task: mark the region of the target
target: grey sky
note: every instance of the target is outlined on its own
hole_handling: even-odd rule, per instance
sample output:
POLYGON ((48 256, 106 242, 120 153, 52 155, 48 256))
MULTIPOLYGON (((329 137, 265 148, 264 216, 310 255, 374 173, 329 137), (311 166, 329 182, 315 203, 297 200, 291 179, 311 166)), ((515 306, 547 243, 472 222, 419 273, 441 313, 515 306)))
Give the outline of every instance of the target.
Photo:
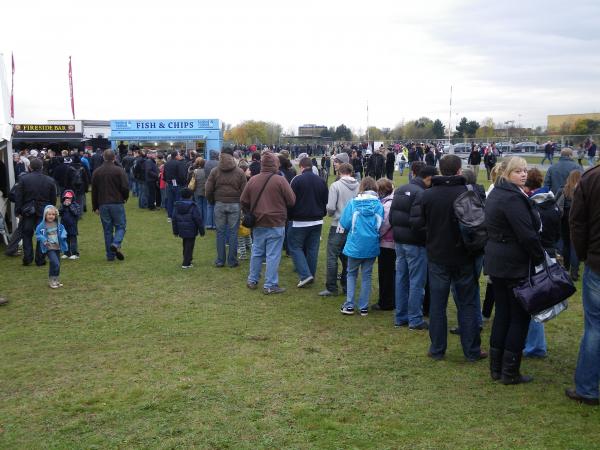
POLYGON ((15 122, 29 122, 70 117, 67 70, 68 56, 72 54, 77 118, 104 119, 129 118, 218 118, 230 124, 249 119, 276 121, 286 129, 310 122, 332 126, 343 123, 357 130, 366 128, 366 104, 368 99, 371 125, 386 127, 425 115, 447 123, 450 84, 454 86, 453 124, 462 116, 478 120, 491 116, 496 122, 515 120, 525 126, 545 125, 547 114, 599 111, 600 87, 600 1, 519 1, 487 2, 459 0, 400 1, 387 0, 357 1, 312 1, 224 0, 214 3, 173 1, 40 2, 36 1, 12 2, 2 7, 3 16, 9 18, 0 29, 0 48, 9 69, 11 50, 15 56, 15 122))

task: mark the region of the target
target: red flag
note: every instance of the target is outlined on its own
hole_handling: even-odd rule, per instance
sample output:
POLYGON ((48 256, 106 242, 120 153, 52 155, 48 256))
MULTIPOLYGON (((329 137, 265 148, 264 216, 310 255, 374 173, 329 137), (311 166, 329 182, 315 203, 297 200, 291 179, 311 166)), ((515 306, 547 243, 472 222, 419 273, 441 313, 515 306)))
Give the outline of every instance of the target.
POLYGON ((75 119, 74 96, 73 93, 73 84, 72 71, 71 56, 69 56, 69 78, 70 94, 71 106, 73 118, 74 121, 75 119))
POLYGON ((15 70, 14 55, 11 51, 12 66, 11 85, 10 110, 10 113, 11 119, 15 120, 14 119, 14 76, 15 70))

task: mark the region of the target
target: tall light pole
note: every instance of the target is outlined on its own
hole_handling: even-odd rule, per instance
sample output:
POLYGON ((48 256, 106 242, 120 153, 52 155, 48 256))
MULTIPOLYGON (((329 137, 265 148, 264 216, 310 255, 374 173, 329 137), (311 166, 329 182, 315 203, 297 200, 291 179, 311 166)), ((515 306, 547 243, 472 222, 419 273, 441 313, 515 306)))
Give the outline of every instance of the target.
POLYGON ((448 136, 449 144, 451 144, 451 127, 452 107, 452 84, 450 87, 450 92, 449 111, 449 115, 448 132, 448 136))

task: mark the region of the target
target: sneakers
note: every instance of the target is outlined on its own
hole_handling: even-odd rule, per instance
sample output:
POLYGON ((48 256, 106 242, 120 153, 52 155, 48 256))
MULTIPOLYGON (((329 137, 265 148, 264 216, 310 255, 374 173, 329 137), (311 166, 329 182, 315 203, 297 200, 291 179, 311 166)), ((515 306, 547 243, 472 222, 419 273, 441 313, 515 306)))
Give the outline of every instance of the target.
POLYGON ((409 326, 409 330, 418 331, 424 330, 428 330, 429 328, 429 326, 427 322, 423 321, 422 323, 416 326, 409 326))
POLYGON ((167 222, 170 223, 172 223, 172 219, 171 218, 167 218, 167 222))
POLYGON ((333 296, 337 296, 338 294, 337 292, 333 292, 326 289, 318 293, 318 295, 324 297, 333 296))
POLYGON ((182 269, 186 269, 193 268, 193 264, 191 263, 188 265, 182 265, 181 267, 182 269))
POLYGON ((341 313, 345 315, 353 315, 354 313, 354 308, 352 307, 348 307, 342 306, 340 310, 341 313))
POLYGON ((120 247, 118 247, 114 244, 111 244, 110 249, 114 254, 115 252, 116 257, 119 261, 123 261, 124 260, 124 256, 122 252, 120 251, 120 247))
POLYGON ((72 255, 67 258, 70 260, 76 260, 80 259, 80 256, 76 255, 72 255))
POLYGON ((270 288, 265 287, 262 292, 266 295, 279 294, 285 292, 286 289, 278 286, 268 287, 270 288))
POLYGON ((252 282, 248 281, 246 284, 247 288, 253 290, 257 289, 257 282, 252 282))
POLYGON ((368 314, 368 308, 362 308, 364 309, 360 309, 360 315, 363 316, 367 316, 368 314))
POLYGON ((66 259, 69 257, 65 254, 63 254, 62 256, 61 254, 61 259, 66 259))
POLYGON ((308 277, 299 281, 297 285, 298 288, 301 288, 314 282, 314 278, 312 275, 308 277))

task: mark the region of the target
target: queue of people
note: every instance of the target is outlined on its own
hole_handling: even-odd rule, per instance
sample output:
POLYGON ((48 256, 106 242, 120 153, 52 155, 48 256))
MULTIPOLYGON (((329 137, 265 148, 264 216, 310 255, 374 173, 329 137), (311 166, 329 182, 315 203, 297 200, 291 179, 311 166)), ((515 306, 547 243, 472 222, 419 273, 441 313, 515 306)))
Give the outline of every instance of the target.
MULTIPOLYGON (((132 187, 148 209, 158 209, 163 202, 149 184, 166 193, 165 207, 174 235, 182 238, 182 268, 191 269, 195 239, 213 225, 216 230, 216 267, 239 267, 238 241, 251 253, 246 285, 256 291, 263 277, 262 290, 265 295, 283 294, 287 289, 279 284, 281 254, 287 250, 298 277, 296 288, 305 289, 319 280, 318 255, 325 216, 332 217, 327 234, 327 257, 320 297, 344 296, 340 309, 341 314, 366 316, 373 310, 394 310, 393 326, 430 334, 429 358, 436 361, 445 358, 448 337, 447 304, 451 294, 456 305, 461 346, 465 359, 472 363, 489 358, 491 378, 507 385, 531 382, 532 378, 521 373, 522 356, 545 356, 547 350, 543 326, 537 325, 517 301, 512 288, 518 280, 525 278, 547 258, 562 258, 575 277, 581 260, 585 263, 583 290, 585 326, 573 389, 567 390, 567 397, 587 404, 598 405, 600 330, 600 204, 596 199, 600 191, 600 167, 583 172, 572 160, 572 151, 566 148, 544 179, 538 170, 528 170, 526 160, 516 157, 505 159, 489 172, 495 181, 486 195, 472 171, 464 170, 459 156, 447 155, 434 162, 407 157, 410 182, 395 189, 387 171, 383 149, 371 162, 383 172, 379 178, 357 173, 356 153, 338 152, 329 158, 338 179, 329 186, 314 170, 314 160, 302 154, 297 174, 287 154, 265 150, 250 163, 231 149, 224 149, 216 158, 186 160, 182 154, 174 151, 160 168, 155 164, 156 155, 125 155, 119 163, 112 149, 101 153, 102 163, 91 161, 92 210, 101 217, 107 261, 125 260, 122 247, 126 229, 125 205, 132 187), (484 207, 487 239, 477 247, 468 243, 456 216, 455 203, 466 191, 474 191, 484 207), (483 322, 479 284, 482 268, 488 278, 486 302, 495 308, 488 353, 482 348, 481 329, 483 322), (378 259, 378 300, 371 306, 372 270, 378 259), (136 180, 136 167, 143 167, 144 180, 136 180), (428 318, 424 306, 427 291, 429 299, 428 318)), ((23 265, 50 263, 49 288, 60 288, 60 252, 69 258, 77 256, 77 221, 82 212, 76 192, 43 173, 43 160, 33 157, 26 172, 20 176, 15 195, 16 211, 22 225, 23 265), (32 241, 34 232, 38 245, 34 255, 32 241), (57 197, 61 198, 61 209, 55 208, 57 197)))

